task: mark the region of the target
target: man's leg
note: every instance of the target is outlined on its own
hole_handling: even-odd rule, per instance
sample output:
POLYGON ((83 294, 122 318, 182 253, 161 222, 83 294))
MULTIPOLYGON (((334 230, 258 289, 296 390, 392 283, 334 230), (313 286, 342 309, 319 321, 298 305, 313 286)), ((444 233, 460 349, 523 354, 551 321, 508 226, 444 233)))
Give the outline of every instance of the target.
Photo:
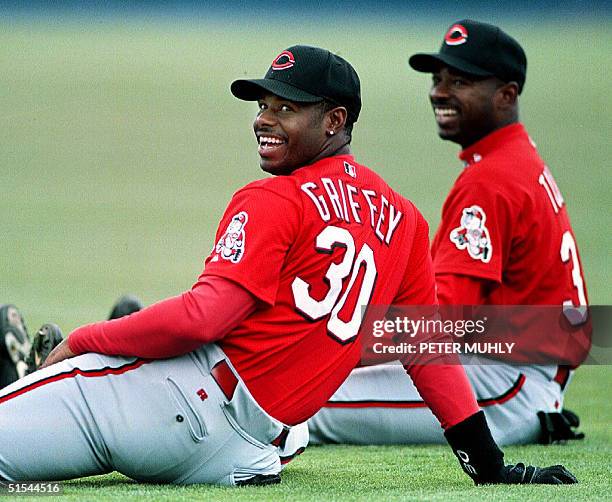
POLYGON ((393 364, 358 368, 352 371, 348 378, 321 410, 309 420, 310 443, 387 444, 437 443, 444 442, 443 432, 438 422, 423 401, 402 366, 393 364))
POLYGON ((239 409, 238 416, 253 416, 257 405, 237 389, 233 399, 228 399, 210 372, 224 356, 218 348, 203 350, 205 358, 192 354, 172 359, 152 361, 87 354, 67 360, 27 376, 0 392, 0 476, 10 481, 67 479, 116 470, 136 480, 175 483, 215 483, 233 485, 259 475, 265 480, 273 478, 281 469, 276 447, 267 442, 271 433, 283 428, 263 415, 246 424, 261 440, 251 437, 240 422, 232 418, 232 410, 239 409))
MULTIPOLYGON (((382 365, 353 370, 350 376, 319 413, 309 420, 310 439, 312 443, 392 444, 445 443, 443 432, 438 422, 421 398, 409 377, 401 365, 382 365)), ((534 368, 487 364, 489 365, 467 365, 465 369, 481 407, 484 411, 493 435, 499 445, 536 443, 541 431, 537 411, 560 411, 562 404, 562 394, 560 388, 547 373, 534 368)))
POLYGON ((70 360, 27 376, 0 391, 0 477, 12 481, 39 480, 59 480, 104 473, 111 471, 108 456, 93 417, 87 407, 75 378, 67 377, 74 368, 74 361, 70 360))

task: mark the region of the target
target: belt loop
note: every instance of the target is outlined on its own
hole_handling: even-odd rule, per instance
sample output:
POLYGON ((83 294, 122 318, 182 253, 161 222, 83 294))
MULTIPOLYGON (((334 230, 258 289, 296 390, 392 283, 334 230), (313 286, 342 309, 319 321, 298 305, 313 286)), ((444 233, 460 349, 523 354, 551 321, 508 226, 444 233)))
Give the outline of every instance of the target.
POLYGON ((235 421, 237 425, 254 438, 264 444, 272 445, 276 447, 284 447, 291 428, 283 424, 269 415, 264 409, 260 407, 248 390, 245 384, 239 385, 241 381, 239 375, 234 372, 230 361, 224 358, 216 363, 210 371, 210 375, 226 398, 225 408, 228 413, 235 421))
POLYGON ((555 376, 553 380, 560 385, 562 391, 564 390, 568 382, 570 374, 570 367, 565 365, 560 365, 555 376))
POLYGON ((212 369, 210 373, 212 378, 213 378, 220 388, 228 401, 231 401, 234 395, 238 383, 238 379, 229 366, 225 359, 223 359, 216 364, 212 369))
POLYGON ((283 430, 281 432, 271 443, 272 445, 277 447, 284 448, 290 429, 289 427, 283 426, 283 430))

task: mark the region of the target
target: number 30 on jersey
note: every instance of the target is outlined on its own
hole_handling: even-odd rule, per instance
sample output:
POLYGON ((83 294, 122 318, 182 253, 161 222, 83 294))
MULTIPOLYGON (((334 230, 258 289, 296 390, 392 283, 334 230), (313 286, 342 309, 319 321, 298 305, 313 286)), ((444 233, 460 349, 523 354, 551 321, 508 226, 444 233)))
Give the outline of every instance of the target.
POLYGON ((299 277, 295 278, 292 284, 292 289, 296 307, 308 319, 315 321, 329 315, 327 326, 329 333, 342 343, 347 343, 356 337, 362 322, 361 313, 361 307, 367 305, 371 297, 377 275, 373 251, 369 245, 364 243, 356 256, 355 241, 348 230, 334 226, 327 226, 316 238, 316 251, 325 254, 331 254, 336 247, 342 247, 346 249, 341 263, 331 263, 325 274, 325 278, 329 284, 329 289, 325 297, 321 300, 316 300, 310 296, 311 285, 299 277), (348 322, 341 320, 338 315, 344 306, 349 295, 355 284, 359 271, 364 266, 364 273, 355 308, 348 322), (350 275, 350 279, 346 288, 342 294, 343 281, 350 275))

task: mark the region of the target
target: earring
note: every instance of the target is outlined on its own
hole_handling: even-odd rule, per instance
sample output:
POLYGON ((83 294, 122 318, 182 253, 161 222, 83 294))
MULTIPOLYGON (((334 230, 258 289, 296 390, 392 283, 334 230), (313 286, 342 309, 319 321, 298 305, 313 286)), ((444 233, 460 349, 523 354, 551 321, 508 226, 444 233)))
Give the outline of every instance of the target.
POLYGON ((332 136, 336 133, 332 130, 328 130, 330 131, 327 131, 328 136, 332 136))

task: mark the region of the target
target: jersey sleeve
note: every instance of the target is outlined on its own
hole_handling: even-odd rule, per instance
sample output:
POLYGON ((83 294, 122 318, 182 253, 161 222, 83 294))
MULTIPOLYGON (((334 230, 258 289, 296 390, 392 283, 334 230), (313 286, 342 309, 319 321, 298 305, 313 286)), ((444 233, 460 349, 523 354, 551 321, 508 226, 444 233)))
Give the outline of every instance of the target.
POLYGON ((216 234, 214 247, 205 262, 205 268, 200 278, 207 276, 216 276, 225 278, 238 284, 260 300, 269 305, 275 304, 279 284, 281 267, 297 233, 302 208, 296 200, 291 198, 291 192, 281 194, 263 187, 248 187, 236 193, 230 202, 222 218, 216 234))
POLYGON ((487 296, 487 286, 491 284, 488 281, 466 275, 452 274, 436 274, 436 281, 438 300, 440 305, 480 305, 484 304, 487 296))
POLYGON ((444 430, 456 425, 480 410, 473 390, 462 365, 429 365, 416 365, 404 367, 413 381, 420 395, 436 417, 444 430))
POLYGON ((436 303, 435 281, 429 245, 429 227, 423 216, 417 212, 416 215, 416 226, 413 243, 408 262, 407 269, 402 280, 399 292, 393 302, 394 305, 432 305, 436 303))
POLYGON ((163 300, 130 315, 115 319, 81 326, 68 335, 68 345, 75 354, 90 352, 112 355, 133 356, 154 359, 172 357, 187 353, 205 344, 219 340, 255 311, 258 302, 253 296, 235 283, 216 277, 207 277, 195 284, 192 289, 178 296, 163 300))
POLYGON ((435 238, 433 250, 435 274, 458 274, 485 279, 501 283, 503 265, 510 251, 513 221, 510 203, 507 197, 493 186, 478 183, 465 183, 452 189, 443 207, 441 223, 435 238))

